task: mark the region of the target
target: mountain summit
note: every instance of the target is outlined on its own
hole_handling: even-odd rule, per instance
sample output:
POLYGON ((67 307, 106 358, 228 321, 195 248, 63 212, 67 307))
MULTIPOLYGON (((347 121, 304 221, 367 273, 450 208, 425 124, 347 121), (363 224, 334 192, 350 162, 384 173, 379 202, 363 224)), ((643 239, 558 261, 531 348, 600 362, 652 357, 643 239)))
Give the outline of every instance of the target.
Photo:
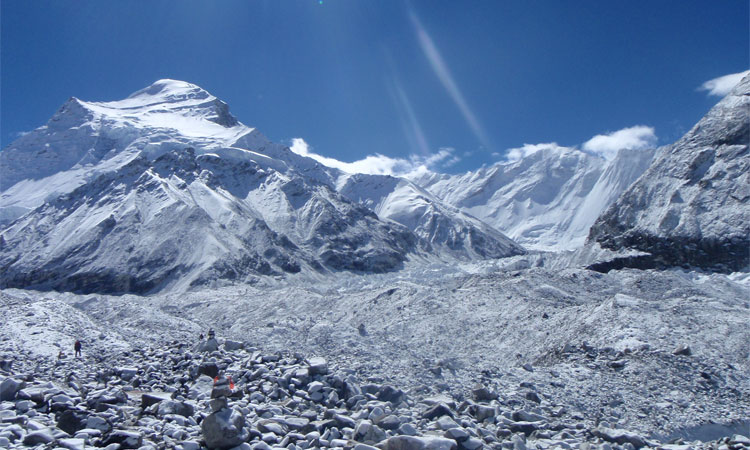
POLYGON ((112 102, 85 102, 71 97, 49 121, 0 152, 2 176, 0 218, 8 225, 0 231, 0 286, 97 292, 150 292, 169 287, 183 288, 221 281, 249 282, 260 276, 314 275, 334 271, 379 272, 397 269, 411 259, 494 258, 523 253, 524 249, 496 230, 406 183, 401 196, 382 199, 388 213, 381 217, 363 203, 346 195, 362 191, 349 183, 338 182, 348 175, 296 154, 236 120, 225 103, 193 84, 172 80, 161 80, 125 99, 112 102), (346 184, 341 193, 336 186, 346 184))

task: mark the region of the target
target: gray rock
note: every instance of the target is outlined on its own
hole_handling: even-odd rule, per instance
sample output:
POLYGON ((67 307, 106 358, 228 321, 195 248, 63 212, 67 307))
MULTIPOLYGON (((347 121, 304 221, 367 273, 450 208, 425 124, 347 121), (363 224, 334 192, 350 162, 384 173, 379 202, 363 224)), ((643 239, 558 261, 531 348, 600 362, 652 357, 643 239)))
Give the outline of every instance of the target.
POLYGON ((518 422, 512 422, 508 424, 508 428, 513 432, 518 433, 524 433, 527 437, 533 432, 539 429, 542 423, 538 422, 532 422, 520 421, 518 422))
POLYGON ((369 443, 374 444, 383 441, 387 436, 383 430, 368 420, 361 420, 357 425, 353 433, 353 439, 360 442, 369 443))
POLYGON ((447 416, 441 416, 436 422, 436 424, 440 430, 448 430, 452 428, 458 428, 459 426, 451 417, 447 416))
POLYGON ((690 347, 688 345, 684 344, 680 344, 673 350, 673 354, 676 355, 690 356, 692 355, 692 351, 690 347))
POLYGON ((146 393, 143 393, 141 397, 141 408, 147 408, 162 401, 171 399, 171 394, 164 392, 150 392, 146 393))
POLYGON ((547 418, 541 415, 526 411, 527 410, 519 410, 517 411, 513 411, 511 415, 512 420, 518 422, 520 421, 531 422, 547 421, 547 418))
POLYGON ((206 340, 199 342, 194 349, 196 352, 207 353, 213 352, 219 350, 219 345, 218 341, 214 338, 210 338, 206 340))
POLYGON ((287 431, 284 426, 280 423, 273 420, 261 420, 256 425, 258 429, 261 433, 273 433, 279 436, 285 435, 287 431))
POLYGON ((46 428, 34 431, 29 433, 24 437, 23 442, 24 445, 32 446, 40 444, 49 444, 55 441, 55 438, 51 430, 46 428))
POLYGON ((0 384, 0 401, 12 401, 15 399, 17 392, 25 387, 25 382, 16 380, 12 378, 5 378, 0 384))
POLYGON ((187 441, 182 441, 181 443, 183 450, 200 450, 200 446, 199 442, 192 440, 185 440, 187 441))
POLYGON ((70 450, 85 450, 85 440, 77 438, 67 438, 58 440, 58 445, 61 447, 66 448, 70 450))
POLYGON ((475 400, 479 402, 484 402, 494 400, 498 398, 498 393, 492 392, 486 387, 481 385, 477 385, 472 391, 472 394, 475 400))
POLYGON ((121 368, 117 368, 115 372, 119 375, 122 380, 127 381, 131 381, 136 375, 138 371, 138 369, 133 367, 119 367, 121 368))
POLYGON ((468 439, 470 435, 465 429, 458 427, 449 429, 444 432, 444 437, 455 440, 459 443, 468 439))
POLYGON ((412 424, 408 423, 404 423, 397 430, 398 434, 410 436, 415 436, 418 434, 417 430, 412 424))
POLYGON ((246 441, 249 436, 249 432, 245 427, 245 420, 243 415, 233 409, 225 408, 208 415, 201 423, 201 430, 207 446, 213 449, 227 449, 238 445, 246 441))
POLYGON ((64 411, 58 416, 57 423, 57 427, 62 430, 71 435, 82 429, 86 428, 86 425, 89 415, 86 411, 69 409, 64 411))
POLYGON ((328 373, 328 365, 326 359, 319 357, 313 357, 309 359, 309 371, 311 375, 324 375, 328 373))
POLYGON ((378 446, 383 450, 453 450, 457 449, 457 444, 455 440, 439 437, 427 437, 405 436, 393 436, 378 446))
POLYGON ((194 407, 188 403, 170 400, 159 403, 157 411, 157 415, 160 417, 170 414, 174 414, 179 415, 186 417, 191 417, 194 412, 194 407))
POLYGON ((475 437, 472 437, 460 443, 460 448, 464 450, 475 450, 480 449, 483 445, 483 441, 475 437))
POLYGON ((401 425, 401 421, 397 416, 393 415, 384 415, 375 420, 375 424, 380 427, 386 430, 393 430, 397 429, 401 425))
POLYGON ((337 427, 342 428, 346 427, 353 428, 356 426, 356 421, 350 417, 341 414, 337 414, 332 418, 335 422, 337 427))
POLYGON ((143 437, 141 433, 136 431, 114 430, 103 442, 104 447, 113 444, 119 444, 121 449, 136 449, 141 447, 143 442, 143 437))
POLYGON ((227 339, 224 343, 224 349, 227 351, 235 351, 240 350, 244 348, 244 343, 227 339))
POLYGON ((353 450, 379 450, 378 448, 373 446, 361 443, 357 443, 353 448, 353 450))
POLYGON ((200 375, 204 375, 209 377, 213 379, 219 375, 219 370, 218 366, 215 362, 211 361, 207 361, 200 364, 198 368, 198 372, 200 375))
POLYGON ((649 445, 645 439, 637 434, 626 430, 604 427, 600 427, 592 430, 592 434, 606 441, 620 444, 624 444, 628 443, 633 445, 636 449, 649 445))
POLYGON ((481 422, 488 419, 495 417, 496 413, 495 408, 483 405, 472 405, 471 409, 470 407, 471 412, 477 420, 481 422))
POLYGON ((378 400, 382 401, 389 402, 395 405, 399 404, 406 397, 404 392, 389 385, 384 385, 379 391, 377 396, 378 400))
POLYGON ((453 413, 448 406, 443 403, 437 403, 430 407, 422 413, 422 417, 426 419, 430 420, 446 415, 452 418, 454 417, 453 413))

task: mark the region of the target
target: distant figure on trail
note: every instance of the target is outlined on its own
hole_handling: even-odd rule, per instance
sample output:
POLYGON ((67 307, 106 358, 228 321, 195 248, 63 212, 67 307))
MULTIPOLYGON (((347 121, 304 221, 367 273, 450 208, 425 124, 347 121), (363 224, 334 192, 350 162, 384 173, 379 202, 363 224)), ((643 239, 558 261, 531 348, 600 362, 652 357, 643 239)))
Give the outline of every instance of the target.
POLYGON ((202 333, 200 333, 199 337, 200 338, 198 339, 202 341, 204 338, 204 334, 202 333))
POLYGON ((211 339, 215 338, 215 333, 213 329, 209 329, 208 334, 208 338, 211 339))
POLYGON ((78 340, 76 340, 74 344, 75 354, 76 358, 77 357, 81 356, 81 351, 82 345, 80 341, 78 340))

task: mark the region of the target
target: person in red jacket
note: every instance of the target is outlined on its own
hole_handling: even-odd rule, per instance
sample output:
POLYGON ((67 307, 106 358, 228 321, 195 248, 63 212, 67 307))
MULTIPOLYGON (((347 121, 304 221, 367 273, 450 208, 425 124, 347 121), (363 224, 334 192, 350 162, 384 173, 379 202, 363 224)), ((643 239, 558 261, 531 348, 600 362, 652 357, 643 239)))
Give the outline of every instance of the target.
POLYGON ((81 351, 82 345, 80 341, 78 340, 76 340, 74 344, 75 356, 77 357, 81 356, 81 351))

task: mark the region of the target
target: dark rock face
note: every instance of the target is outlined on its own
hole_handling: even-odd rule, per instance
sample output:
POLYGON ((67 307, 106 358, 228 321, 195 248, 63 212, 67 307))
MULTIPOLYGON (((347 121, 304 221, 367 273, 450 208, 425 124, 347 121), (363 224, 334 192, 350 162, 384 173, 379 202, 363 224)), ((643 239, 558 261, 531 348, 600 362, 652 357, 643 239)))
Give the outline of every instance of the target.
MULTIPOLYGON (((746 77, 688 133, 676 143, 662 149, 650 168, 613 204, 601 215, 590 230, 589 241, 599 243, 602 247, 615 250, 627 248, 648 252, 652 256, 617 261, 616 266, 645 268, 650 267, 691 266, 719 272, 745 271, 750 265, 750 151, 747 146, 750 139, 750 77, 746 77)), ((610 267, 598 267, 594 269, 607 271, 610 267)))

